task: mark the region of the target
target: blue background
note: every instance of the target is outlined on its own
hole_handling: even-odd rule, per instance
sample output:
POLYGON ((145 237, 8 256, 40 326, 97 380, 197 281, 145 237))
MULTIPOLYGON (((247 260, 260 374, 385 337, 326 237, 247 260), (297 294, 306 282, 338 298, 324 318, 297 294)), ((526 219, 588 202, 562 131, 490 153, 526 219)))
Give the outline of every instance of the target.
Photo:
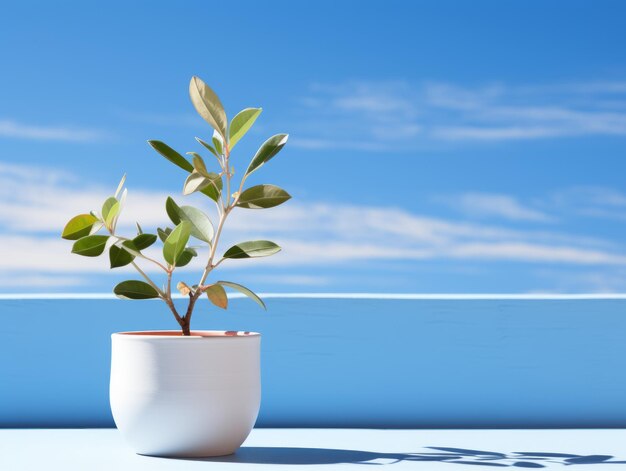
MULTIPOLYGON (((230 312, 209 312, 201 307, 194 316, 195 329, 255 330, 262 333, 262 406, 257 426, 266 427, 604 427, 626 427, 626 345, 623 340, 626 324, 625 299, 345 299, 267 298, 269 312, 262 312, 247 299, 233 299, 230 312)), ((176 328, 165 308, 158 302, 126 302, 114 299, 62 300, 2 299, 0 305, 4 325, 0 337, 0 370, 3 376, 0 391, 0 427, 108 427, 113 425, 108 403, 110 334, 117 331, 176 328)))

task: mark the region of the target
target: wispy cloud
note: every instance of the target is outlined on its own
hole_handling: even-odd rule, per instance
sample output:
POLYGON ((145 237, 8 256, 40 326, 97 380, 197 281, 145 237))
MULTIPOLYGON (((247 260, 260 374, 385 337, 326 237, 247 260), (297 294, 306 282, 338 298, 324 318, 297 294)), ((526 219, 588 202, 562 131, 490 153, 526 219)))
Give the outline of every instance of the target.
POLYGON ((297 286, 302 287, 306 290, 312 286, 316 287, 327 286, 331 284, 331 278, 326 276, 289 274, 273 275, 264 274, 261 276, 257 275, 249 276, 246 278, 253 281, 291 286, 297 286))
POLYGON ((595 218, 610 219, 621 222, 626 220, 626 193, 611 187, 595 186, 575 186, 559 189, 543 194, 529 196, 522 199, 511 195, 476 192, 471 192, 448 195, 436 195, 431 199, 435 202, 442 203, 471 219, 501 219, 531 223, 556 223, 560 221, 595 218))
POLYGON ((64 276, 56 274, 40 274, 36 275, 24 274, 0 274, 0 286, 13 289, 20 290, 27 288, 47 289, 60 287, 64 288, 72 286, 79 286, 85 284, 85 278, 80 276, 64 276))
POLYGON ((468 215, 485 218, 500 218, 515 221, 548 222, 553 220, 553 217, 542 211, 523 204, 516 198, 510 195, 483 193, 466 193, 458 195, 447 196, 440 198, 451 206, 468 215))
POLYGON ((554 287, 549 291, 557 293, 572 292, 615 293, 621 293, 626 292, 626 269, 620 266, 603 267, 603 269, 569 270, 565 271, 556 269, 551 269, 543 268, 536 271, 536 276, 543 284, 554 287))
MULTIPOLYGON (((48 168, 20 166, 0 163, 0 196, 4 202, 0 207, 0 217, 4 222, 3 226, 5 230, 17 233, 50 232, 57 234, 62 228, 67 219, 76 214, 87 212, 92 209, 98 210, 105 198, 115 190, 115 182, 109 188, 102 186, 82 186, 79 178, 70 173, 48 168)), ((139 218, 147 224, 157 225, 166 222, 167 217, 163 214, 162 205, 153 203, 160 201, 164 202, 168 194, 151 191, 140 191, 134 192, 131 188, 128 203, 122 223, 130 226, 139 218)))
MULTIPOLYGON (((245 239, 268 238, 279 240, 286 253, 263 261, 268 266, 330 266, 350 261, 470 260, 483 261, 512 261, 526 263, 548 263, 578 265, 626 265, 626 249, 607 241, 555 231, 519 230, 496 224, 470 223, 458 219, 434 217, 414 213, 395 207, 372 207, 309 202, 289 205, 266 211, 240 211, 234 213, 224 240, 225 246, 245 239)), ((0 270, 37 276, 47 273, 61 273, 65 276, 85 272, 101 272, 107 268, 101 259, 85 259, 69 253, 69 243, 59 239, 58 235, 65 221, 74 214, 97 208, 110 192, 108 188, 81 188, 76 184, 67 184, 74 177, 65 173, 2 164, 0 168, 0 196, 5 202, 0 208, 0 217, 8 223, 0 234, 0 270)), ((165 200, 165 193, 134 189, 130 187, 127 210, 120 222, 120 228, 131 231, 136 218, 148 229, 168 223, 160 202, 165 200)), ((511 197, 475 194, 466 196, 473 207, 481 206, 484 215, 496 220, 500 218, 543 221, 547 216, 541 212, 526 208, 511 197)))
POLYGON ((336 85, 314 84, 296 112, 299 139, 294 139, 294 145, 304 148, 350 148, 362 150, 406 150, 439 142, 498 141, 575 137, 580 136, 626 136, 626 82, 601 82, 511 86, 502 83, 470 88, 435 82, 413 83, 405 81, 354 81, 336 85))
POLYGON ((571 213, 581 216, 611 219, 622 221, 626 220, 626 194, 616 189, 596 186, 579 186, 558 191, 553 194, 548 203, 560 211, 571 213))
POLYGON ((192 113, 180 114, 157 112, 134 112, 126 110, 118 110, 117 114, 122 118, 129 121, 159 126, 172 127, 205 128, 206 125, 199 116, 192 113))
POLYGON ((0 119, 0 137, 29 140, 57 141, 76 142, 98 141, 110 137, 110 133, 105 130, 86 128, 75 126, 49 125, 38 125, 21 123, 13 120, 5 119, 0 119))
POLYGON ((432 217, 416 214, 398 208, 316 204, 293 204, 259 220, 247 217, 245 223, 235 217, 233 230, 277 237, 282 241, 289 256, 274 261, 280 264, 331 264, 349 260, 467 260, 565 263, 578 265, 599 264, 613 265, 626 263, 626 252, 606 241, 551 231, 515 230, 500 225, 467 223, 461 220, 432 217))

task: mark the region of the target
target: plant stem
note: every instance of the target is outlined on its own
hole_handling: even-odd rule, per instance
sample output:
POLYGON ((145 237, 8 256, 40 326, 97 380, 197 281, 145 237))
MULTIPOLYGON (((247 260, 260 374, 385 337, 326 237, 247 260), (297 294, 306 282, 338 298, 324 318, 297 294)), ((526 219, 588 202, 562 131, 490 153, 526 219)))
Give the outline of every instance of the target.
POLYGON ((226 204, 219 216, 220 216, 217 229, 212 242, 207 264, 204 270, 196 291, 196 300, 202 292, 202 287, 204 284, 208 275, 214 267, 213 262, 225 221, 236 202, 236 198, 232 205, 230 201, 230 184, 232 176, 228 168, 229 162, 229 150, 227 142, 225 144, 225 152, 223 170, 226 177, 226 204))
POLYGON ((171 300, 171 296, 166 297, 162 298, 164 301, 168 306, 172 312, 180 326, 182 327, 184 332, 185 319, 182 318, 178 313, 172 299, 171 300))
POLYGON ((183 318, 185 324, 180 324, 183 329, 183 335, 190 335, 190 325, 191 319, 193 312, 194 307, 197 300, 202 291, 198 289, 196 292, 189 294, 189 301, 186 314, 183 318))
POLYGON ((189 335, 189 322, 182 318, 178 313, 171 297, 171 283, 172 271, 168 269, 168 278, 167 291, 164 293, 143 271, 133 260, 131 263, 135 268, 154 289, 159 293, 160 297, 166 304, 170 309, 183 331, 183 335, 189 335))
MULTIPOLYGON (((131 263, 136 270, 140 273, 147 282, 149 284, 158 292, 160 297, 164 298, 165 294, 162 291, 133 260, 131 263)), ((107 229, 111 236, 116 238, 119 240, 126 241, 131 239, 118 236, 114 233, 114 230, 107 228, 107 229)), ((152 261, 167 271, 167 269, 157 261, 144 257, 145 258, 152 261)))
POLYGON ((228 144, 225 144, 225 157, 224 170, 227 176, 226 183, 226 208, 230 207, 230 200, 231 196, 230 191, 230 183, 232 175, 229 168, 229 151, 228 144))
POLYGON ((170 299, 171 299, 171 282, 172 278, 173 270, 169 270, 167 275, 166 294, 167 298, 170 299))
POLYGON ((165 293, 163 293, 161 289, 154 283, 138 265, 133 261, 131 262, 134 267, 143 277, 159 294, 162 298, 165 297, 165 293))
POLYGON ((212 263, 214 258, 221 233, 223 229, 224 224, 227 217, 230 212, 231 208, 227 207, 221 217, 212 243, 208 261, 198 285, 199 288, 204 284, 207 277, 211 270, 214 268, 212 263))
MULTIPOLYGON (((131 263, 134 268, 139 272, 146 281, 149 284, 158 292, 160 297, 170 309, 183 331, 183 335, 190 335, 189 325, 189 321, 179 315, 171 297, 171 282, 173 269, 167 268, 157 261, 142 255, 142 257, 154 263, 167 272, 167 287, 164 293, 139 266, 134 260, 131 263)), ((111 236, 115 237, 119 240, 124 241, 131 240, 127 238, 115 235, 113 231, 109 230, 111 236)))
MULTIPOLYGON (((156 260, 153 259, 142 254, 141 253, 141 258, 143 258, 155 264, 165 271, 167 272, 168 270, 165 266, 156 260)), ((132 239, 116 235, 115 234, 111 232, 111 235, 121 241, 132 241, 132 239)))
POLYGON ((226 177, 226 196, 221 198, 218 206, 219 222, 213 238, 207 263, 200 280, 195 291, 189 293, 189 301, 185 315, 181 317, 176 311, 171 300, 170 290, 171 276, 171 272, 168 271, 168 292, 165 300, 172 310, 182 328, 183 337, 190 335, 190 322, 197 299, 205 292, 207 287, 204 284, 210 272, 221 263, 225 259, 221 259, 215 264, 213 263, 220 237, 222 233, 225 221, 230 213, 236 206, 243 188, 247 175, 243 176, 236 196, 231 200, 231 180, 233 175, 229 169, 229 151, 228 144, 224 143, 224 152, 222 169, 223 173, 226 177))
MULTIPOLYGON (((225 153, 223 167, 224 174, 226 177, 226 203, 224 203, 224 199, 220 198, 222 209, 219 213, 219 223, 212 241, 209 255, 207 263, 197 287, 195 291, 189 294, 189 301, 186 313, 179 322, 183 331, 183 335, 190 335, 190 322, 194 307, 197 300, 205 291, 204 284, 209 274, 222 260, 214 265, 213 262, 224 224, 230 212, 235 206, 238 196, 231 202, 230 187, 232 175, 228 169, 229 157, 229 150, 227 144, 225 144, 225 153)), ((168 278, 168 287, 169 285, 169 276, 168 278)))

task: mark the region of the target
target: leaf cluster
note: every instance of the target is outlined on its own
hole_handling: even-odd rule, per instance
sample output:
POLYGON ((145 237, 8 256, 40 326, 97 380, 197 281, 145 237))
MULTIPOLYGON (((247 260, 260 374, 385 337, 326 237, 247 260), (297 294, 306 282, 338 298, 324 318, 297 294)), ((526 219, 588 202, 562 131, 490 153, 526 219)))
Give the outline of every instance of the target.
POLYGON ((132 265, 144 279, 123 281, 115 286, 114 292, 119 298, 134 299, 162 298, 168 305, 185 333, 189 331, 189 321, 196 301, 203 293, 214 306, 227 309, 228 298, 225 288, 233 289, 246 295, 265 309, 265 304, 255 293, 240 284, 229 281, 206 282, 209 273, 225 260, 264 257, 280 252, 280 247, 272 241, 262 240, 242 241, 223 251, 221 258, 217 257, 218 242, 228 215, 236 208, 257 210, 275 207, 292 198, 284 189, 272 184, 261 184, 244 188, 247 178, 262 167, 281 151, 288 139, 287 134, 277 134, 264 141, 249 162, 236 191, 233 178, 235 172, 230 159, 231 150, 246 135, 262 112, 262 108, 245 108, 229 121, 218 95, 197 76, 190 80, 189 91, 192 103, 198 113, 209 125, 213 131, 210 139, 195 138, 201 147, 216 159, 218 166, 212 170, 200 153, 195 151, 187 152, 189 159, 162 141, 150 139, 149 144, 159 155, 187 173, 181 188, 183 196, 198 192, 206 196, 215 205, 217 214, 216 225, 203 209, 188 205, 180 205, 170 196, 165 203, 165 210, 173 227, 156 228, 156 233, 144 233, 138 222, 136 234, 129 238, 117 234, 117 226, 127 195, 124 175, 113 195, 105 199, 100 210, 78 215, 69 220, 62 232, 62 238, 73 241, 72 252, 81 256, 98 257, 108 250, 110 269, 132 265), (186 265, 196 258, 200 249, 208 250, 208 260, 199 282, 191 285, 181 280, 175 285, 179 291, 190 299, 188 312, 180 316, 172 303, 171 284, 175 269, 186 265), (167 281, 161 287, 147 275, 138 262, 152 263, 164 272, 167 281), (147 250, 159 241, 162 245, 160 256, 156 257, 147 250))

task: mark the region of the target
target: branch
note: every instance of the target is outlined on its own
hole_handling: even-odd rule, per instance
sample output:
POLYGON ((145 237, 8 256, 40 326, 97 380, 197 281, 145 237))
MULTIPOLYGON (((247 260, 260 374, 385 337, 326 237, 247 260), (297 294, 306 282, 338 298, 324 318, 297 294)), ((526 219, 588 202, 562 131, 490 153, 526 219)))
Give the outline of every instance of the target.
POLYGON ((143 277, 159 294, 162 299, 165 299, 165 294, 145 273, 133 260, 132 262, 131 262, 134 267, 143 277))
MULTIPOLYGON (((156 260, 155 260, 140 253, 140 251, 136 251, 141 255, 138 255, 142 258, 155 264, 159 267, 166 272, 169 272, 168 268, 156 260)), ((124 241, 131 241, 133 240, 125 237, 123 237, 119 236, 112 233, 111 234, 112 236, 123 242, 124 241)))
MULTIPOLYGON (((228 145, 225 143, 225 161, 223 169, 225 173, 226 177, 227 201, 227 205, 219 215, 220 217, 217 229, 212 242, 210 251, 208 261, 197 287, 203 286, 208 275, 215 266, 213 263, 218 244, 223 228, 225 222, 230 212, 234 207, 238 199, 238 195, 234 200, 231 206, 230 201, 230 181, 232 177, 228 169, 229 155, 228 145)), ((196 300, 203 291, 199 288, 194 295, 196 300)))

